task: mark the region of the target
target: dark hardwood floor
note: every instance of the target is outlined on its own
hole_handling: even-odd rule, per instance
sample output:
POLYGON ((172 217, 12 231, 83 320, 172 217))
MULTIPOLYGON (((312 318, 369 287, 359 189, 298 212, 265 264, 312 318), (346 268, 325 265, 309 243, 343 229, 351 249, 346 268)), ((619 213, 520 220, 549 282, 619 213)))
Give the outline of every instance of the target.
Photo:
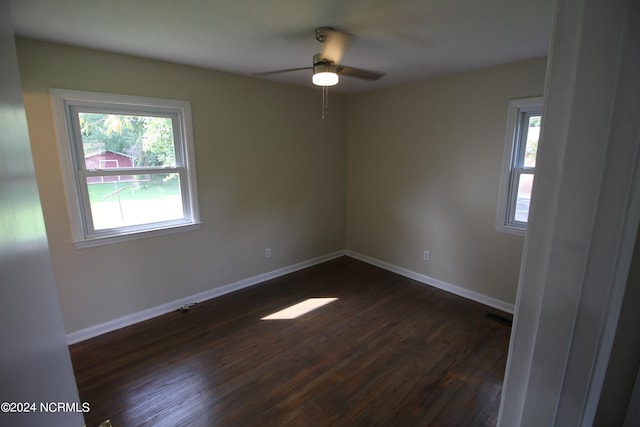
POLYGON ((73 345, 70 349, 81 400, 91 403, 91 411, 85 415, 87 427, 94 427, 109 418, 115 427, 159 426, 495 426, 507 354, 510 326, 486 316, 487 312, 505 315, 485 306, 441 291, 346 256, 193 306, 188 313, 175 312, 73 345), (337 300, 293 320, 260 320, 267 315, 312 297, 333 297, 337 300))

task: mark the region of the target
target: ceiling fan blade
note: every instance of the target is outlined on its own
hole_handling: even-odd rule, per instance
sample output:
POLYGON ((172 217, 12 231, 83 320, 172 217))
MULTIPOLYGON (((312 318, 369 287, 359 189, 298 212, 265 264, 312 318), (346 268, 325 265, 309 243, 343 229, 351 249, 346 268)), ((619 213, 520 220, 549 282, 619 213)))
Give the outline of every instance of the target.
POLYGON ((352 36, 345 32, 333 29, 328 29, 321 35, 323 36, 321 58, 329 61, 338 65, 348 47, 349 42, 352 36))
POLYGON ((374 81, 380 79, 386 74, 352 67, 346 66, 338 66, 337 71, 339 75, 357 78, 374 81))
POLYGON ((304 70, 310 70, 314 68, 312 67, 301 67, 299 68, 294 68, 277 70, 262 72, 254 73, 255 76, 267 76, 275 74, 285 73, 304 70))

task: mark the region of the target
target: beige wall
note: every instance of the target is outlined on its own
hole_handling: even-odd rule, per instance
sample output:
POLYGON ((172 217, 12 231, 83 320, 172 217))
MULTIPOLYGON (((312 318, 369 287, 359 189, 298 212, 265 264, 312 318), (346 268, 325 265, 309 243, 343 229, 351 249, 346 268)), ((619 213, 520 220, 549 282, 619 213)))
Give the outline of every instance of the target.
POLYGON ((546 59, 537 59, 445 77, 405 86, 356 95, 349 97, 347 208, 347 249, 379 260, 510 304, 515 301, 523 238, 496 232, 494 228, 508 101, 513 98, 540 96, 543 92, 546 59), (423 250, 430 250, 430 261, 423 261, 423 250))
POLYGON ((294 87, 186 66, 41 42, 19 39, 17 44, 23 91, 35 166, 66 330, 70 333, 276 269, 344 249, 345 178, 346 168, 346 97, 332 94, 330 117, 320 120, 321 93, 316 90, 294 87), (172 235, 78 250, 72 245, 48 93, 50 87, 189 100, 192 106, 199 196, 202 225, 200 230, 172 235), (266 260, 264 253, 267 247, 272 248, 272 258, 266 260))

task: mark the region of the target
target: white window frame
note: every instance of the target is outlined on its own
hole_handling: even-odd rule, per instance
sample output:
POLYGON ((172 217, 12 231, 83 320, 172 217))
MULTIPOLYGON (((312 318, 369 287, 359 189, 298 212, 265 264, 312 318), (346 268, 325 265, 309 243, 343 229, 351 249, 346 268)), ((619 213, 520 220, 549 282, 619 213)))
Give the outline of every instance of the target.
POLYGON ((200 223, 197 192, 193 135, 190 103, 186 101, 82 91, 58 89, 50 89, 54 122, 56 129, 59 155, 62 171, 73 244, 78 248, 88 247, 197 229, 200 223), (82 141, 73 123, 77 118, 78 109, 85 111, 94 109, 100 111, 109 110, 117 114, 156 115, 171 117, 173 121, 176 165, 171 168, 147 169, 152 173, 179 173, 184 215, 182 219, 100 230, 93 229, 86 182, 86 178, 92 174, 111 175, 130 174, 132 169, 104 169, 97 171, 87 170, 84 164, 82 141))
POLYGON ((535 176, 535 168, 520 167, 519 157, 524 153, 525 148, 522 142, 523 119, 531 115, 541 115, 544 97, 534 97, 510 100, 508 108, 501 176, 499 188, 495 227, 497 231, 512 234, 525 236, 528 223, 515 220, 515 207, 519 177, 524 174, 531 174, 535 176))

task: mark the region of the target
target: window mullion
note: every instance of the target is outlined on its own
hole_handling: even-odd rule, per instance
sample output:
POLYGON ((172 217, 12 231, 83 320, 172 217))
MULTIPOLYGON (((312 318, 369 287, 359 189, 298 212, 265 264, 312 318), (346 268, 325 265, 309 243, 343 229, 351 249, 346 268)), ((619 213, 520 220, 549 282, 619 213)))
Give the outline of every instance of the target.
POLYGON ((163 174, 178 173, 186 168, 174 167, 165 167, 163 168, 120 168, 98 169, 81 169, 77 171, 87 177, 104 176, 133 175, 144 175, 163 174))

